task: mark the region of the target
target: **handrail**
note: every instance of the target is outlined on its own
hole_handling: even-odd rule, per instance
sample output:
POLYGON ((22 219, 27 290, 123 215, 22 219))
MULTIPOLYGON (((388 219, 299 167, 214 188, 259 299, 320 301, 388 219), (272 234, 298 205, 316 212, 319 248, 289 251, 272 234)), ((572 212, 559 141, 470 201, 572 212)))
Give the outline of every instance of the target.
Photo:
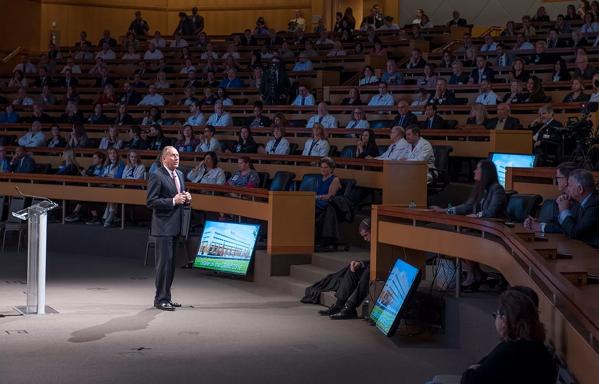
MULTIPOLYGON (((583 303, 578 302, 575 287, 565 278, 554 273, 542 263, 537 262, 539 257, 527 248, 524 241, 501 223, 462 216, 451 216, 424 209, 409 209, 387 206, 378 206, 378 216, 385 216, 393 218, 409 220, 413 222, 425 222, 460 227, 483 232, 496 236, 505 246, 516 259, 524 263, 523 267, 527 269, 528 274, 534 273, 542 282, 545 286, 551 289, 549 297, 553 297, 553 302, 564 304, 568 310, 575 314, 577 322, 581 322, 589 333, 588 335, 581 334, 588 341, 599 340, 599 318, 592 319, 583 309, 583 303)), ((593 346, 597 350, 598 346, 593 346)))
POLYGON ((6 64, 7 63, 14 57, 20 53, 23 49, 21 46, 18 46, 6 56, 2 59, 2 63, 6 64))

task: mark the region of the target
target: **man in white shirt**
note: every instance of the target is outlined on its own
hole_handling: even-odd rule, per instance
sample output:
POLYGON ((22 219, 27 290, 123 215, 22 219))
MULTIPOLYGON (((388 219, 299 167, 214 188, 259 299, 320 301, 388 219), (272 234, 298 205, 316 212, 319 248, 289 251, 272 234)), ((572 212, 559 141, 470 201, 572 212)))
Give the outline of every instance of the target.
POLYGON ((207 125, 211 125, 215 127, 228 127, 233 125, 232 119, 229 113, 224 112, 224 108, 222 103, 219 99, 214 105, 214 113, 208 118, 207 125))
POLYGON ((45 136, 42 131, 42 126, 40 120, 34 120, 32 124, 31 131, 27 132, 25 135, 18 139, 18 145, 25 147, 42 147, 45 143, 45 136))
POLYGON ((333 45, 333 40, 329 39, 328 34, 326 31, 321 31, 323 32, 320 32, 319 38, 316 42, 316 44, 317 46, 322 45, 333 45))
POLYGON ((205 118, 201 110, 199 101, 195 101, 191 104, 190 109, 191 115, 188 117, 185 123, 186 124, 193 126, 199 126, 204 125, 205 121, 205 118))
MULTIPOLYGON (((401 160, 416 161, 422 161, 426 162, 429 169, 435 167, 435 160, 433 147, 429 142, 420 136, 420 128, 415 125, 411 125, 406 130, 406 140, 409 144, 406 155, 399 159, 401 160)), ((429 171, 427 174, 427 182, 432 182, 432 175, 429 171)))
MULTIPOLYGON (((398 160, 401 158, 406 157, 409 149, 409 143, 404 139, 405 134, 405 130, 400 126, 393 126, 390 131, 390 138, 392 143, 384 153, 374 159, 383 160, 398 160)), ((366 158, 370 159, 371 157, 367 156, 366 158)))
POLYGON ((163 38, 162 37, 160 31, 155 31, 154 38, 149 42, 152 43, 157 48, 165 48, 166 46, 166 40, 163 38))
POLYGON ((481 46, 480 51, 481 52, 491 52, 496 50, 497 46, 493 39, 493 36, 489 35, 486 35, 484 39, 485 43, 481 46))
POLYGON ((491 83, 487 80, 482 80, 480 83, 480 94, 475 98, 475 103, 485 105, 497 105, 497 96, 492 90, 491 83))
POLYGON ((328 113, 328 105, 324 102, 318 103, 318 113, 310 118, 306 126, 307 128, 311 128, 317 123, 321 124, 325 128, 338 128, 338 123, 335 117, 329 114, 328 113))
POLYGON ((312 71, 313 69, 313 63, 309 60, 307 55, 303 52, 301 52, 299 56, 298 62, 296 62, 292 70, 292 71, 296 72, 305 71, 312 71))
POLYGON ((174 35, 175 39, 171 41, 170 46, 170 48, 181 48, 188 47, 189 45, 185 39, 184 40, 182 36, 179 32, 174 35))
POLYGON ((313 106, 315 105, 315 101, 314 97, 308 90, 306 86, 302 85, 300 85, 298 91, 298 95, 295 99, 291 105, 294 106, 313 106))
POLYGON ((389 16, 385 16, 383 20, 383 25, 382 25, 377 29, 380 30, 398 30, 400 29, 398 25, 395 23, 393 23, 393 17, 389 16))
POLYGON ((524 34, 520 32, 516 36, 516 43, 514 47, 514 50, 533 50, 534 48, 533 44, 526 40, 524 34))
POLYGON ((205 52, 201 54, 200 59, 204 61, 205 61, 210 57, 211 57, 216 60, 219 58, 217 53, 215 52, 214 51, 212 43, 208 43, 206 47, 206 51, 205 52))
POLYGON ((373 96, 369 102, 367 106, 393 106, 395 103, 393 96, 388 92, 388 87, 386 83, 379 83, 378 87, 379 91, 379 94, 373 96))
POLYGON ((103 43, 102 49, 97 53, 96 58, 102 58, 104 61, 109 60, 115 60, 116 56, 115 52, 111 49, 109 44, 105 42, 106 43, 103 43))
POLYGON ((140 106, 163 106, 165 105, 165 101, 163 97, 164 96, 162 96, 156 92, 156 88, 154 84, 151 84, 148 89, 149 89, 149 93, 137 104, 140 106))
POLYGON ((79 65, 75 64, 75 61, 73 57, 69 57, 67 60, 67 64, 62 69, 61 73, 64 74, 69 70, 70 70, 72 74, 80 74, 82 73, 81 69, 79 65))
POLYGON ((26 55, 22 55, 21 58, 21 63, 18 64, 14 67, 13 72, 19 70, 25 74, 34 74, 38 71, 37 70, 36 66, 30 62, 30 58, 26 55))
POLYGON ((153 43, 149 43, 148 48, 144 55, 144 60, 159 60, 164 58, 164 56, 162 52, 158 49, 156 47, 153 43))

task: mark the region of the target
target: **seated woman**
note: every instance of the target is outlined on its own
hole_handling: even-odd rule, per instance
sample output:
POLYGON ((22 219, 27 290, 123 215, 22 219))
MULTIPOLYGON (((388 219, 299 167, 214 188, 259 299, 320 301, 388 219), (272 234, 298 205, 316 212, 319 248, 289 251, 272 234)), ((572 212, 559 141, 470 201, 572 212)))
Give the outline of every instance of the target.
MULTIPOLYGON (((98 151, 93 153, 92 159, 92 163, 86 170, 81 172, 82 176, 93 177, 97 177, 102 176, 106 157, 103 152, 98 151)), ((78 202, 75 207, 72 213, 64 218, 65 222, 77 222, 81 220, 81 212, 84 207, 89 207, 91 216, 88 222, 91 224, 95 224, 99 223, 98 214, 97 210, 91 205, 84 203, 78 202)))
POLYGON ((330 150, 330 146, 328 141, 326 137, 326 134, 322 125, 318 123, 315 123, 312 129, 312 137, 307 140, 304 146, 302 154, 304 156, 314 156, 323 157, 328 156, 330 150))
POLYGON ((511 383, 515 384, 526 383, 548 384, 556 382, 557 370, 553 357, 544 345, 545 333, 543 325, 540 321, 537 308, 532 298, 521 290, 509 289, 500 295, 497 310, 493 315, 495 319, 495 326, 500 342, 491 352, 477 363, 469 367, 463 374, 461 380, 461 384, 482 383, 511 383))
POLYGON ((321 177, 318 178, 316 184, 316 211, 318 215, 329 203, 329 199, 335 196, 341 189, 341 183, 339 178, 333 174, 336 165, 333 159, 329 157, 323 157, 320 162, 321 177))
POLYGON ((145 179, 146 173, 146 169, 139 156, 134 150, 130 150, 127 156, 127 161, 123 171, 123 179, 145 179))
POLYGON ((484 105, 480 104, 472 104, 470 113, 467 119, 466 124, 471 125, 485 125, 488 119, 487 111, 484 105))
POLYGON ((59 148, 66 147, 67 142, 65 138, 60 134, 60 129, 58 125, 56 124, 52 124, 51 129, 51 136, 46 142, 46 147, 53 148, 59 148))
POLYGON ((98 148, 104 150, 111 148, 122 149, 124 145, 123 141, 119 137, 119 129, 115 126, 110 126, 108 130, 107 136, 103 137, 101 140, 98 148))
MULTIPOLYGON (((504 188, 499 184, 496 167, 490 160, 484 159, 479 161, 474 172, 475 186, 470 196, 466 202, 457 206, 444 209, 437 206, 431 206, 431 209, 436 212, 441 212, 453 215, 466 215, 470 217, 504 219, 506 215, 507 200, 504 188)), ((464 262, 471 267, 466 278, 462 283, 463 289, 472 289, 476 290, 483 279, 483 274, 478 264, 473 262, 464 262)))
POLYGON ((531 76, 528 80, 526 84, 526 91, 524 101, 526 103, 542 103, 547 102, 547 98, 544 91, 541 79, 535 76, 531 76))
POLYGON ((239 132, 239 138, 237 143, 234 149, 234 153, 257 153, 258 147, 252 136, 251 131, 249 127, 242 127, 239 132))
POLYGON ((222 185, 225 183, 226 179, 225 173, 222 168, 218 167, 218 159, 216 153, 212 151, 205 153, 204 159, 194 168, 188 172, 187 177, 188 180, 195 183, 206 184, 215 184, 222 185))
POLYGON ((417 85, 423 87, 432 88, 436 86, 437 79, 436 68, 433 63, 426 63, 423 69, 423 76, 417 77, 417 85))
POLYGON ((193 130, 192 126, 188 124, 185 124, 182 129, 179 133, 177 142, 175 144, 175 148, 180 152, 192 152, 195 150, 199 143, 196 139, 193 130))
POLYGON ((571 80, 571 76, 568 70, 567 65, 564 59, 560 58, 555 62, 554 66, 554 70, 551 77, 553 82, 567 81, 571 80))
POLYGON ((503 96, 502 101, 509 104, 516 104, 523 103, 527 96, 523 91, 522 82, 518 80, 512 80, 510 86, 510 91, 503 96))
POLYGON ((368 156, 374 158, 379 156, 379 150, 375 140, 375 132, 371 129, 367 129, 362 132, 357 142, 355 156, 357 158, 365 158, 368 156))
POLYGON ((73 148, 85 148, 88 142, 88 137, 86 133, 84 125, 81 123, 74 123, 72 127, 70 138, 68 142, 67 146, 73 148))
POLYGON ((564 103, 582 102, 586 102, 590 100, 590 95, 584 92, 584 85, 581 78, 576 77, 571 80, 571 92, 566 95, 563 100, 564 103))
POLYGON ((154 124, 150 126, 147 141, 149 150, 155 150, 160 151, 166 146, 170 145, 170 139, 164 136, 161 126, 158 124, 154 124))
POLYGON ((374 75, 374 71, 372 67, 370 65, 366 65, 363 70, 363 74, 360 80, 358 85, 361 86, 369 85, 373 84, 377 84, 379 81, 378 77, 374 75))
POLYGON ((360 93, 358 89, 354 87, 350 89, 348 93, 348 97, 346 97, 342 100, 341 105, 363 105, 364 103, 362 102, 360 93))
POLYGON ((290 150, 289 141, 285 137, 285 128, 275 125, 272 130, 273 138, 267 142, 265 147, 263 151, 267 154, 274 155, 289 155, 290 150))
POLYGON ((251 164, 250 158, 247 156, 243 156, 238 159, 238 171, 235 172, 227 182, 227 184, 236 187, 255 188, 260 185, 260 179, 258 174, 253 168, 251 164))
MULTIPOLYGON (((123 176, 123 172, 126 164, 120 159, 117 150, 113 148, 109 148, 107 152, 108 154, 103 170, 102 177, 121 179, 123 176)), ((109 203, 106 207, 102 219, 105 227, 111 227, 116 217, 117 204, 109 203)), ((92 218, 89 223, 92 224, 100 224, 100 221, 97 216, 92 218)))
POLYGON ((509 81, 517 80, 523 82, 527 82, 530 77, 530 73, 525 69, 525 64, 523 59, 518 57, 514 61, 512 65, 512 70, 509 74, 509 81))
POLYGON ((351 116, 350 120, 346 126, 346 128, 353 128, 366 129, 370 127, 368 122, 365 117, 365 114, 361 108, 355 108, 351 116))
POLYGON ((99 103, 94 106, 94 108, 93 113, 88 117, 87 122, 91 124, 108 124, 110 120, 104 113, 103 110, 103 105, 99 103))
POLYGON ((80 170, 81 168, 77 161, 75 157, 74 151, 71 149, 66 149, 63 153, 62 157, 63 161, 58 168, 57 173, 59 175, 72 175, 70 176, 80 175, 80 170))
POLYGON ((221 101, 223 106, 230 106, 234 105, 234 104, 233 100, 229 97, 226 89, 221 87, 220 86, 217 90, 217 100, 221 101))
POLYGON ((115 93, 113 85, 109 84, 106 84, 103 89, 103 91, 102 95, 98 98, 97 103, 98 104, 102 105, 104 107, 114 107, 117 101, 117 97, 115 93))
POLYGON ((136 121, 127 111, 127 105, 121 103, 118 107, 113 124, 117 126, 120 126, 134 124, 136 123, 136 121))
POLYGON ((273 119, 273 127, 276 126, 286 129, 289 125, 288 121, 283 113, 279 112, 277 113, 276 113, 273 119))
POLYGON ((143 126, 155 124, 161 124, 162 126, 163 122, 161 116, 161 112, 159 108, 155 106, 153 106, 147 111, 146 111, 145 115, 142 121, 143 126))

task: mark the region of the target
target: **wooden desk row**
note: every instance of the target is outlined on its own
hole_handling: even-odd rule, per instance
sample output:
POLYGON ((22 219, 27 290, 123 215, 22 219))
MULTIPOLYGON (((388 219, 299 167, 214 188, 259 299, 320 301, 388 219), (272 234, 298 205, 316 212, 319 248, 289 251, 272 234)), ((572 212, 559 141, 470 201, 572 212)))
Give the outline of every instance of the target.
POLYGON ((422 265, 422 251, 479 262, 497 269, 512 285, 524 285, 533 288, 540 296, 540 316, 547 330, 548 338, 581 384, 595 383, 599 373, 599 285, 585 285, 587 274, 599 274, 599 252, 581 242, 568 239, 562 235, 546 235, 542 238, 526 232, 521 227, 510 229, 501 223, 465 217, 434 213, 428 210, 408 209, 382 205, 373 207, 372 216, 371 279, 384 279, 396 258, 408 256, 408 262, 422 265), (545 256, 552 254, 566 255, 566 259, 550 259, 545 256))

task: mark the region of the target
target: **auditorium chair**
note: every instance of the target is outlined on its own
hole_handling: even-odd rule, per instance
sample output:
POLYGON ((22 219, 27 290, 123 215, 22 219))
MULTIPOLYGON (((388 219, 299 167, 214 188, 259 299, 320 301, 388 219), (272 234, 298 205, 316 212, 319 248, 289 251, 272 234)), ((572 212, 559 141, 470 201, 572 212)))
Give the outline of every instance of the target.
POLYGON ((51 164, 47 163, 43 163, 39 164, 35 164, 34 173, 41 174, 49 174, 52 168, 51 164))
POLYGON ((221 147, 221 151, 224 152, 225 152, 228 150, 232 151, 237 143, 237 141, 235 140, 220 140, 219 143, 221 147))
POLYGON ((288 191, 290 188, 295 178, 295 174, 291 172, 283 171, 277 171, 273 177, 270 183, 269 190, 272 191, 288 191))
POLYGON ((297 143, 290 143, 289 146, 289 155, 293 155, 297 154, 298 148, 299 147, 297 143))
POLYGON ((389 128, 393 127, 394 121, 395 120, 374 120, 369 122, 370 126, 370 128, 374 129, 383 128, 389 128))
POLYGON ((555 206, 555 200, 553 199, 548 199, 544 200, 537 213, 537 219, 541 222, 548 222, 554 220, 555 206))
POLYGON ((338 151, 338 147, 335 145, 330 145, 330 147, 328 155, 330 157, 336 157, 338 151))
POLYGON ((0 233, 2 233, 4 229, 5 225, 4 214, 5 208, 6 196, 0 196, 0 233))
POLYGON ((515 194, 511 196, 507 205, 507 214, 510 220, 514 222, 522 223, 529 216, 534 216, 538 207, 542 201, 542 196, 535 194, 515 194))
POLYGON ((269 179, 269 173, 267 172, 257 172, 260 180, 260 184, 256 187, 265 189, 267 187, 269 179))
POLYGON ((4 228, 2 240, 2 254, 5 250, 6 236, 8 232, 18 232, 18 240, 17 251, 20 252, 21 243, 21 239, 23 232, 27 231, 27 222, 21 220, 17 218, 12 215, 13 212, 18 212, 26 207, 26 202, 25 198, 19 197, 12 197, 10 200, 8 216, 7 219, 4 223, 4 228))
POLYGON ((289 119, 288 122, 289 127, 306 127, 307 121, 304 119, 289 119))
POLYGON ((316 187, 317 179, 322 176, 321 175, 316 173, 312 174, 304 174, 299 184, 298 190, 301 191, 316 191, 316 187))
POLYGON ((339 157, 344 158, 354 158, 355 156, 356 150, 356 146, 354 145, 350 145, 348 146, 344 146, 339 154, 339 157))
POLYGON ((456 129, 458 125, 458 121, 453 119, 447 119, 449 120, 445 120, 445 122, 444 129, 456 129))
POLYGON ((450 155, 453 151, 453 147, 448 145, 434 145, 433 148, 435 159, 435 167, 428 170, 432 173, 432 181, 428 186, 428 195, 430 196, 442 192, 450 182, 449 163, 450 159, 450 155))

